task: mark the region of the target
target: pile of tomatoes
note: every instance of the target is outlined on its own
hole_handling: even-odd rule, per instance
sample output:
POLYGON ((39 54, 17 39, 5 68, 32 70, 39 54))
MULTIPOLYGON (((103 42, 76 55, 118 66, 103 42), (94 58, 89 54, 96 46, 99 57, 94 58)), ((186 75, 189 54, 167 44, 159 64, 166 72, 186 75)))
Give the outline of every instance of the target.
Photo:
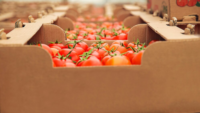
POLYGON ((93 23, 84 23, 76 22, 75 25, 75 29, 70 31, 67 31, 66 29, 66 34, 67 40, 127 40, 127 36, 130 29, 130 28, 125 27, 122 23, 123 22, 107 22, 99 23, 100 25, 93 23))
POLYGON ((81 16, 77 18, 77 21, 81 22, 88 21, 93 22, 97 21, 101 22, 106 21, 116 21, 116 19, 111 17, 106 17, 102 15, 95 16, 87 15, 85 16, 81 16))
MULTIPOLYGON (((54 68, 55 67, 72 67, 93 66, 113 66, 132 65, 140 65, 141 63, 141 59, 146 47, 145 44, 140 43, 139 40, 137 42, 125 43, 127 42, 121 40, 115 41, 110 45, 109 44, 102 41, 96 42, 90 45, 90 46, 81 40, 75 40, 69 42, 65 45, 58 42, 58 41, 54 42, 50 42, 50 44, 49 45, 43 44, 36 44, 39 46, 48 51, 52 58, 54 68)), ((153 40, 151 43, 155 42, 157 40, 153 40)))

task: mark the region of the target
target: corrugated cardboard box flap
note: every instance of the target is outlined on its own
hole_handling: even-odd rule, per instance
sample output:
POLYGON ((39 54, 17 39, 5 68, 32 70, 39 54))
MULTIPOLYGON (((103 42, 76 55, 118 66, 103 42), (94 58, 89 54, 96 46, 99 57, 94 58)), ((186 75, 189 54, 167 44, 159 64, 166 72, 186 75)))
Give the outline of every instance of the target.
POLYGON ((64 30, 60 27, 56 25, 48 24, 43 24, 39 31, 29 40, 29 43, 35 43, 40 42, 45 44, 49 44, 49 41, 53 42, 57 41, 56 40, 60 42, 61 41, 63 43, 65 43, 65 34, 64 30))
POLYGON ((136 11, 140 10, 140 7, 139 6, 129 5, 123 5, 123 7, 125 10, 136 11))
POLYGON ((27 23, 23 24, 26 25, 22 28, 16 28, 9 33, 8 32, 7 37, 9 37, 9 39, 7 40, 0 40, 0 46, 15 45, 22 45, 26 44, 41 27, 42 25, 42 23, 27 23))
POLYGON ((135 16, 140 16, 142 20, 146 22, 146 23, 155 22, 164 22, 163 19, 157 16, 153 16, 152 14, 149 14, 145 12, 140 11, 136 12, 132 11, 131 14, 135 16))
POLYGON ((69 8, 69 6, 58 6, 60 7, 55 7, 54 10, 56 12, 61 12, 59 11, 63 12, 68 10, 69 8))
POLYGON ((126 19, 124 19, 123 23, 126 27, 130 27, 134 26, 138 24, 144 23, 140 17, 138 16, 131 16, 127 17, 126 19))
POLYGON ((176 26, 171 26, 167 25, 170 23, 166 22, 164 23, 148 23, 148 24, 152 29, 166 40, 185 40, 192 39, 196 39, 200 38, 200 35, 188 35, 184 34, 184 30, 181 29, 176 26))
POLYGON ((1 14, 0 17, 0 21, 14 17, 14 13, 12 12, 8 12, 10 13, 1 14))

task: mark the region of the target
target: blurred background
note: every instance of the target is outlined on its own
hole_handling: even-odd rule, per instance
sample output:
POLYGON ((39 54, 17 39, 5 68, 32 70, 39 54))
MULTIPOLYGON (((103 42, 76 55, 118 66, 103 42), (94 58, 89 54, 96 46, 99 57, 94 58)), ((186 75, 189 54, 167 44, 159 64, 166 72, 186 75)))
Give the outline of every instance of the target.
MULTIPOLYGON (((4 28, 7 33, 14 29, 15 22, 20 18, 22 22, 27 23, 28 21, 28 15, 32 15, 34 19, 38 19, 38 12, 45 11, 48 13, 48 9, 52 9, 53 12, 64 8, 62 6, 66 7, 67 5, 68 9, 64 9, 66 13, 65 17, 69 17, 71 20, 75 21, 79 21, 83 20, 88 21, 87 19, 90 18, 90 21, 95 21, 95 17, 99 16, 98 19, 102 21, 107 19, 109 18, 110 20, 116 18, 117 16, 113 14, 114 10, 118 8, 121 9, 123 4, 125 4, 136 5, 135 3, 139 3, 138 6, 143 6, 141 5, 146 6, 145 3, 146 0, 0 0, 0 29, 4 28)), ((125 12, 122 13, 126 14, 125 12)))
POLYGON ((102 5, 106 3, 129 3, 140 2, 144 2, 147 0, 0 0, 1 1, 7 1, 5 2, 9 1, 22 2, 61 2, 65 1, 66 2, 67 1, 73 3, 78 3, 89 4, 87 3, 98 5, 102 5))

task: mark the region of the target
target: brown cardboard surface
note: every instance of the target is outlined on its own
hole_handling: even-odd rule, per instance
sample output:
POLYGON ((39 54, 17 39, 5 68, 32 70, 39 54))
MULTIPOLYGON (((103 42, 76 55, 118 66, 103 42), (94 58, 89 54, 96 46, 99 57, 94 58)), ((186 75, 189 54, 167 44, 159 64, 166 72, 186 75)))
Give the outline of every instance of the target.
POLYGON ((25 26, 22 28, 16 28, 7 34, 8 35, 6 36, 11 38, 7 40, 0 40, 0 46, 5 46, 16 45, 21 46, 27 43, 40 28, 43 25, 40 23, 25 23, 25 26))
POLYGON ((196 24, 194 25, 199 24, 200 24, 200 20, 199 22, 177 22, 178 25, 183 25, 192 24, 196 24))
POLYGON ((78 13, 77 9, 73 8, 69 8, 67 11, 67 14, 69 14, 75 17, 76 19, 79 15, 79 11, 78 13))
POLYGON ((43 24, 39 31, 29 40, 29 43, 39 42, 47 44, 49 44, 49 41, 55 42, 57 39, 60 43, 61 40, 64 44, 65 40, 65 33, 63 29, 56 25, 48 24, 43 24))
POLYGON ((8 19, 14 17, 14 12, 8 12, 10 13, 5 13, 0 15, 0 21, 2 21, 6 19, 8 19))
POLYGON ((45 15, 44 17, 36 19, 35 22, 38 23, 53 23, 53 19, 48 17, 51 17, 49 16, 48 15, 47 19, 45 15))
MULTIPOLYGON (((196 6, 197 5, 192 6, 188 6, 188 5, 182 7, 177 5, 177 0, 152 0, 151 9, 153 9, 153 11, 159 10, 159 12, 163 13, 161 14, 165 14, 165 13, 169 15, 169 19, 172 19, 172 17, 176 17, 179 21, 182 21, 184 16, 193 15, 195 14, 199 16, 200 17, 200 7, 196 6)), ((185 2, 191 2, 189 1, 185 0, 187 1, 185 2)), ((200 20, 200 18, 198 19, 200 20)))
MULTIPOLYGON (((151 8, 153 11, 157 11, 157 10, 162 13, 161 14, 160 16, 163 16, 164 13, 165 15, 165 13, 169 15, 170 15, 169 11, 170 13, 170 1, 168 0, 152 0, 152 4, 151 8)), ((172 0, 176 2, 178 0, 172 0)))
POLYGON ((71 19, 66 17, 59 17, 57 20, 57 22, 56 20, 54 24, 58 25, 60 27, 64 30, 73 30, 74 28, 74 27, 73 23, 71 19))
POLYGON ((139 6, 129 5, 123 5, 123 7, 125 10, 134 11, 139 11, 140 9, 140 7, 139 6))
POLYGON ((154 31, 160 35, 166 40, 186 40, 195 39, 199 39, 200 37, 200 35, 199 34, 193 35, 186 35, 184 34, 184 30, 181 29, 176 26, 168 26, 169 23, 167 22, 165 23, 148 23, 148 24, 154 31))
POLYGON ((76 22, 77 20, 78 19, 74 16, 70 14, 66 14, 65 17, 69 18, 73 21, 76 22))
POLYGON ((122 21, 129 16, 131 16, 131 15, 130 11, 124 10, 120 10, 116 15, 117 21, 122 21))
POLYGON ((64 12, 68 10, 69 8, 70 7, 66 5, 64 6, 59 6, 54 8, 54 11, 57 12, 64 12))
POLYGON ((118 12, 119 12, 124 9, 122 8, 124 7, 116 7, 113 12, 114 17, 117 17, 118 12))
POLYGON ((55 12, 51 15, 54 15, 58 17, 64 17, 66 13, 67 12, 55 12))
MULTIPOLYGON (((0 55, 0 105, 2 113, 54 113, 58 112, 81 113, 113 113, 128 112, 133 113, 154 112, 163 112, 167 113, 172 112, 200 112, 200 106, 199 90, 200 84, 199 67, 200 58, 199 45, 200 39, 191 39, 193 40, 188 40, 157 42, 148 47, 147 48, 143 56, 141 66, 95 67, 71 68, 53 68, 50 55, 44 50, 39 47, 34 46, 12 47, 0 47, 0 53, 5 53, 0 55), (23 55, 19 56, 19 51, 23 55), (10 66, 5 66, 6 64, 10 66)), ((147 38, 150 34, 152 32, 147 25, 136 25, 131 29, 136 33, 132 33, 132 37, 138 37, 147 38)), ((57 32, 51 33, 46 33, 43 38, 48 38, 52 35, 56 36, 57 32)), ((52 25, 44 27, 48 32, 52 29, 52 25)))
POLYGON ((124 18, 123 24, 127 27, 132 27, 138 24, 144 23, 140 17, 138 16, 131 16, 127 17, 125 20, 124 18))
MULTIPOLYGON (((196 14, 200 17, 200 11, 200 7, 197 7, 196 5, 192 7, 187 6, 183 7, 181 7, 177 6, 177 5, 176 1, 172 0, 168 0, 170 1, 170 18, 175 17, 179 20, 182 20, 184 16, 186 16, 196 14)), ((199 17, 199 22, 200 20, 200 19, 199 17)))
POLYGON ((154 22, 166 22, 164 21, 163 20, 163 19, 159 17, 156 16, 156 17, 151 14, 145 13, 147 12, 137 11, 138 12, 132 11, 131 14, 135 16, 140 16, 143 21, 147 23, 154 22))
POLYGON ((39 18, 35 20, 37 24, 38 23, 52 23, 57 20, 58 17, 62 17, 65 16, 66 12, 55 12, 51 14, 48 14, 48 15, 41 17, 43 18, 39 18))

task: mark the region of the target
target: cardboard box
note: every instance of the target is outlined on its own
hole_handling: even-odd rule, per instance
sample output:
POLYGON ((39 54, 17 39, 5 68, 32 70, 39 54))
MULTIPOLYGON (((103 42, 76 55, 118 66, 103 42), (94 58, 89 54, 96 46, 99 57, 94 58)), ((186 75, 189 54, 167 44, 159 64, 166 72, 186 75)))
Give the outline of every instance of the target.
MULTIPOLYGON (((147 0, 147 7, 148 9, 152 9, 154 11, 158 10, 162 15, 160 16, 163 16, 163 14, 167 14, 169 15, 169 19, 172 19, 172 17, 176 17, 179 21, 182 21, 184 16, 193 15, 198 15, 196 16, 200 17, 200 1, 198 0, 147 0)), ((200 18, 198 18, 198 21, 200 21, 200 18)))
MULTIPOLYGON (((200 92, 199 88, 200 86, 200 72, 199 68, 200 64, 200 51, 200 39, 195 35, 185 35, 181 33, 184 31, 176 27, 170 27, 166 25, 154 24, 155 23, 135 25, 130 31, 128 37, 128 42, 132 42, 138 38, 143 42, 147 43, 152 39, 166 40, 157 42, 148 47, 147 48, 142 59, 142 65, 138 66, 114 66, 67 68, 53 68, 50 55, 40 47, 27 45, 27 42, 40 41, 43 43, 47 43, 47 41, 54 41, 57 39, 66 44, 64 31, 59 27, 51 24, 29 23, 23 28, 16 28, 7 35, 10 39, 4 41, 0 39, 0 99, 1 97, 0 104, 1 112, 10 113, 54 113, 58 112, 79 113, 106 113, 131 112, 135 113, 142 112, 200 112, 200 100, 199 96, 200 92), (167 30, 161 29, 163 27, 167 30)), ((88 44, 94 41, 87 41, 88 44)), ((109 41, 107 42, 111 43, 114 41, 109 41)))
POLYGON ((117 7, 114 11, 114 17, 116 17, 118 21, 122 21, 129 16, 131 16, 130 10, 131 11, 139 11, 140 9, 140 7, 139 6, 131 5, 124 5, 117 7))

